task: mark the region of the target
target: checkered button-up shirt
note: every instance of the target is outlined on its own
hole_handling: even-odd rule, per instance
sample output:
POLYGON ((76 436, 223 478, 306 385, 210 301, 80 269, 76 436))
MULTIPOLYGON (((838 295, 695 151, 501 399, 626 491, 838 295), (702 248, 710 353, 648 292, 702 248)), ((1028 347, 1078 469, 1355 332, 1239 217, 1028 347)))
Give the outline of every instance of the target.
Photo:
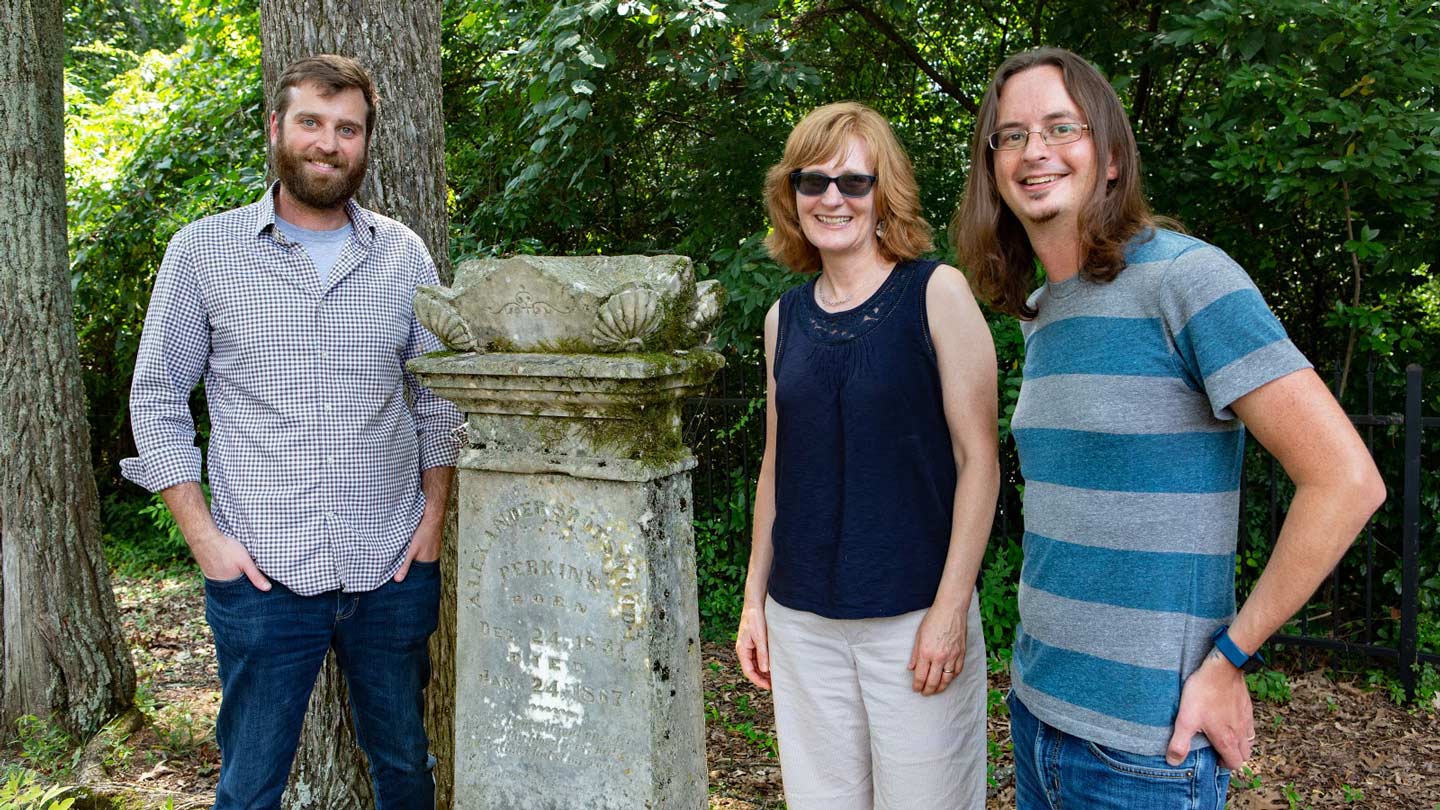
POLYGON ((123 475, 153 492, 201 478, 201 457, 187 399, 203 375, 212 428, 208 449, 212 512, 218 529, 242 542, 263 572, 298 593, 311 595, 335 589, 358 592, 377 588, 396 573, 425 506, 419 476, 425 468, 454 465, 458 447, 452 432, 462 419, 455 407, 422 387, 403 367, 407 360, 441 345, 414 317, 412 300, 417 285, 437 282, 436 270, 421 240, 401 223, 347 203, 354 231, 323 285, 303 249, 275 229, 274 186, 257 203, 193 222, 173 237, 158 274, 136 360, 130 406, 138 457, 122 460, 123 475))

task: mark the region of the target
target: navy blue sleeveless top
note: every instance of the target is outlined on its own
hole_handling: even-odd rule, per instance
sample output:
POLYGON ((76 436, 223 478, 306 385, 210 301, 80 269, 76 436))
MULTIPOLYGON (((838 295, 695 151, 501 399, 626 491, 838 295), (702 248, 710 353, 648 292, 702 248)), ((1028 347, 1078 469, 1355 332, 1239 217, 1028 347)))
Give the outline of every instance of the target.
POLYGON ((827 314, 814 302, 815 279, 782 295, 774 366, 777 421, 775 482, 776 512, 772 533, 774 555, 768 594, 783 606, 839 620, 891 616, 929 607, 934 600, 949 547, 956 472, 948 428, 944 417, 940 376, 926 318, 926 286, 938 262, 914 260, 898 264, 879 289, 859 307, 827 314))

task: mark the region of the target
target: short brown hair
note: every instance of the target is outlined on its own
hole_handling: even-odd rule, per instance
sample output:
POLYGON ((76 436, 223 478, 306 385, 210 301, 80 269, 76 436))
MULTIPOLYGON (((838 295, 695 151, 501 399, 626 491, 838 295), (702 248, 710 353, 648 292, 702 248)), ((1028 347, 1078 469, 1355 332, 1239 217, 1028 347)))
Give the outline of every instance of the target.
POLYGON ((995 183, 993 154, 987 141, 996 124, 1000 96, 1008 78, 1036 66, 1055 66, 1061 71, 1065 88, 1087 120, 1096 153, 1097 183, 1078 214, 1081 275, 1095 281, 1110 282, 1125 268, 1124 249, 1131 239, 1157 222, 1142 194, 1137 144, 1123 106, 1108 81, 1090 63, 1068 50, 1046 47, 1014 55, 999 67, 981 102, 971 145, 971 167, 962 201, 950 224, 950 235, 960 262, 971 276, 978 296, 995 308, 1026 320, 1039 314, 1026 301, 1034 280, 1035 254, 1022 224, 1004 202, 995 183), (1114 164, 1117 174, 1114 180, 1105 181, 1107 162, 1114 164))
POLYGON ((362 65, 354 59, 334 54, 318 54, 298 59, 290 63, 281 75, 275 89, 271 107, 277 118, 283 119, 289 105, 291 94, 289 89, 305 82, 313 82, 325 88, 324 96, 329 96, 347 89, 360 89, 367 104, 366 127, 366 138, 367 144, 375 126, 380 100, 373 81, 362 65))
POLYGON ((768 170, 764 186, 764 195, 772 227, 765 244, 773 258, 796 272, 815 272, 821 269, 820 254, 803 234, 789 177, 793 171, 843 155, 852 136, 865 144, 875 163, 874 211, 883 231, 878 237, 879 252, 888 262, 913 258, 932 249, 931 228, 922 216, 918 190, 911 162, 885 119, 868 106, 853 102, 840 102, 816 108, 797 124, 787 139, 782 159, 768 170))

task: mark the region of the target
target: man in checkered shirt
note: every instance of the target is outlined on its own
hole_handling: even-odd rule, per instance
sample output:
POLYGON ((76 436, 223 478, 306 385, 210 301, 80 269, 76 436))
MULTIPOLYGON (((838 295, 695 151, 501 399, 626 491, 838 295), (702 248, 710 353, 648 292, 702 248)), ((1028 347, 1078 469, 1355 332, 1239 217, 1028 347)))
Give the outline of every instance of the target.
POLYGON ((348 683, 358 737, 369 758, 378 809, 434 808, 433 762, 422 721, 424 689, 429 679, 428 637, 437 626, 443 515, 457 455, 458 410, 420 386, 404 368, 406 360, 441 346, 413 316, 415 287, 437 281, 435 267, 421 240, 402 224, 359 207, 352 199, 364 176, 378 102, 372 80, 356 61, 338 56, 314 56, 292 63, 280 78, 268 124, 278 182, 256 203, 191 223, 173 238, 159 272, 144 327, 132 385, 131 412, 139 457, 122 462, 125 476, 164 497, 205 576, 206 614, 215 638, 223 696, 216 730, 223 760, 214 808, 279 808, 310 693, 327 652, 333 649, 348 683), (210 412, 209 505, 201 489, 201 458, 187 399, 203 377, 210 412))

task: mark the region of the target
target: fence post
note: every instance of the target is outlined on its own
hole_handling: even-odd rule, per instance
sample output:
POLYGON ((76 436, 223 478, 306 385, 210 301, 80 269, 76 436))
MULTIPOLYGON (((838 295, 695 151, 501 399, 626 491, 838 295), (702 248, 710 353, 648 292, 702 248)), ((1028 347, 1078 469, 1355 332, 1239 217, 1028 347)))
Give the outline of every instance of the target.
POLYGON ((1399 675, 1408 701, 1413 702, 1416 694, 1418 657, 1418 548, 1422 425, 1421 404, 1422 368, 1412 363, 1406 367, 1406 396, 1404 416, 1405 431, 1403 476, 1402 573, 1400 634, 1398 649, 1399 675))

